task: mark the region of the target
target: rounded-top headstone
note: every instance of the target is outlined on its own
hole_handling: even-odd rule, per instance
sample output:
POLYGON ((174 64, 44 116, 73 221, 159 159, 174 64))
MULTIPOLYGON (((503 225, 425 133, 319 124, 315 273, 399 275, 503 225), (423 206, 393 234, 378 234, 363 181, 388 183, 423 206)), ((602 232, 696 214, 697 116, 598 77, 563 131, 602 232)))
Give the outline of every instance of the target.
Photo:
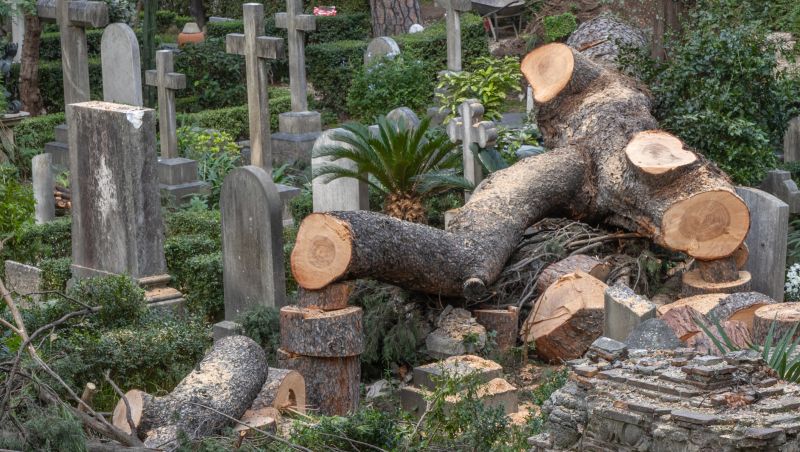
POLYGON ((418 33, 424 31, 424 27, 422 25, 418 24, 413 24, 409 29, 409 33, 411 34, 418 33))
POLYGON ((386 36, 373 39, 369 44, 365 53, 364 60, 365 65, 369 65, 379 60, 384 57, 392 59, 400 54, 400 50, 399 46, 395 40, 386 36))
POLYGON ((139 45, 135 32, 125 23, 114 23, 109 25, 104 29, 101 40, 101 58, 103 86, 103 97, 104 101, 136 106, 143 106, 143 101, 141 75, 140 52, 139 45))
POLYGON ((389 112, 386 116, 386 118, 392 121, 400 122, 401 120, 404 121, 406 126, 411 128, 415 128, 419 126, 420 122, 419 118, 414 111, 407 107, 398 107, 389 112))

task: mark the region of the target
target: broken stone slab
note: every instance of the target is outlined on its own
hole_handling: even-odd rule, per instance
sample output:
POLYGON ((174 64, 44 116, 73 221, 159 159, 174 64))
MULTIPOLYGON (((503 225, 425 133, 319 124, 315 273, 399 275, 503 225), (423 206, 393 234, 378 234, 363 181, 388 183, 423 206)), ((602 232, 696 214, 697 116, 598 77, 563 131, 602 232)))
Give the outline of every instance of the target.
POLYGON ((636 327, 624 341, 631 349, 660 350, 671 350, 682 347, 683 344, 673 331, 663 320, 656 318, 651 318, 643 322, 636 327))
POLYGON ((636 327, 646 320, 655 318, 657 306, 638 294, 628 287, 620 284, 608 287, 605 292, 604 319, 604 336, 619 341, 624 341, 636 327))
MULTIPOLYGON (((518 389, 502 378, 495 378, 477 387, 476 396, 486 409, 500 408, 503 413, 507 415, 517 412, 518 408, 518 389)), ((402 387, 400 393, 401 408, 418 418, 426 411, 427 403, 426 399, 430 399, 432 393, 426 389, 410 386, 402 387)), ((447 416, 453 408, 461 399, 461 395, 446 396, 444 411, 447 416)))
POLYGON ((440 316, 437 322, 438 328, 431 332, 426 338, 426 349, 433 358, 441 359, 457 355, 472 353, 483 348, 486 343, 486 330, 474 319, 469 311, 459 308, 447 307, 440 316))
POLYGON ((41 292, 42 282, 42 270, 37 267, 10 260, 6 260, 4 264, 6 288, 11 292, 19 296, 18 300, 23 307, 27 305, 26 300, 30 300, 33 302, 38 302, 41 296, 35 292, 41 292))
POLYGON ((450 357, 440 362, 433 363, 422 366, 415 367, 413 370, 413 382, 415 386, 432 390, 436 387, 436 380, 444 376, 455 377, 461 377, 472 374, 477 378, 479 382, 485 383, 495 378, 501 377, 503 369, 498 363, 473 355, 460 355, 450 357))
POLYGON ((626 358, 628 354, 628 348, 626 344, 616 340, 606 337, 600 337, 591 344, 586 356, 593 360, 602 359, 611 362, 626 358))

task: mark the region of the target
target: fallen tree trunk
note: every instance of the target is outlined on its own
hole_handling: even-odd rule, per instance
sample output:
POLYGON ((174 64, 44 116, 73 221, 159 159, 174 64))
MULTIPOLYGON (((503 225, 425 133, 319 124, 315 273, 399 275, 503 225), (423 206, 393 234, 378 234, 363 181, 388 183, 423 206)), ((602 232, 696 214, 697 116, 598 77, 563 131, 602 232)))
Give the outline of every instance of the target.
POLYGON ((301 223, 292 257, 292 272, 302 288, 316 290, 338 281, 369 277, 414 290, 448 296, 480 297, 500 273, 526 228, 546 215, 558 214, 584 220, 602 221, 651 237, 655 243, 705 261, 733 255, 749 230, 749 212, 743 201, 737 196, 727 176, 700 156, 684 148, 679 140, 657 129, 657 122, 650 113, 651 102, 645 90, 628 77, 605 68, 562 44, 549 44, 529 53, 521 68, 533 88, 539 111, 539 124, 550 152, 523 160, 487 178, 449 223, 447 231, 405 222, 370 212, 333 212, 312 214, 301 223))
POLYGON ((113 425, 128 433, 132 433, 131 422, 137 435, 144 440, 145 446, 162 449, 170 449, 177 445, 178 437, 181 432, 191 440, 217 433, 223 428, 231 424, 231 418, 238 419, 243 415, 261 390, 267 375, 267 363, 265 354, 261 346, 245 336, 229 336, 218 341, 190 374, 181 381, 171 393, 163 397, 155 397, 139 390, 128 391, 126 395, 128 410, 124 398, 118 402, 113 414, 113 425))

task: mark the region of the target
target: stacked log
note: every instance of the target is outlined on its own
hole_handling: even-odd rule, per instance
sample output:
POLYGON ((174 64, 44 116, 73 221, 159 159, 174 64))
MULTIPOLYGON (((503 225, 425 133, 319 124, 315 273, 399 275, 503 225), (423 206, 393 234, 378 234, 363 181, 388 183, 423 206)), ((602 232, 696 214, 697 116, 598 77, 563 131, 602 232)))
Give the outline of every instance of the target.
POLYGON ((305 379, 306 402, 310 408, 327 415, 345 415, 353 412, 358 408, 360 377, 360 355, 363 351, 362 309, 346 305, 353 287, 348 284, 332 284, 321 290, 301 290, 297 305, 286 306, 280 310, 281 347, 278 351, 278 360, 281 367, 296 371, 305 379))

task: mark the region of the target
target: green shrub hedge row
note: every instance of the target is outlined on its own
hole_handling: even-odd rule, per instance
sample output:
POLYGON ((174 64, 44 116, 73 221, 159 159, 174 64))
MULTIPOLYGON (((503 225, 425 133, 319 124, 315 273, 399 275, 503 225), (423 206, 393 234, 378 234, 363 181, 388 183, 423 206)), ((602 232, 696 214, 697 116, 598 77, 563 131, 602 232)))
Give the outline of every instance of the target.
MULTIPOLYGON (((355 13, 351 14, 339 14, 335 16, 316 16, 317 31, 306 33, 308 44, 312 45, 344 40, 364 40, 369 38, 371 32, 370 13, 355 13)), ((230 33, 243 33, 243 21, 233 21, 229 22, 207 23, 207 37, 212 38, 223 38, 230 33)), ((283 38, 287 38, 287 29, 275 28, 275 20, 273 16, 265 18, 265 33, 269 36, 273 36, 283 38)))
MULTIPOLYGON (((64 111, 63 88, 63 74, 61 60, 53 61, 41 61, 39 65, 39 86, 44 103, 44 108, 51 113, 64 111)), ((89 61, 89 72, 91 96, 92 99, 102 99, 102 70, 99 58, 91 58, 89 61)))

